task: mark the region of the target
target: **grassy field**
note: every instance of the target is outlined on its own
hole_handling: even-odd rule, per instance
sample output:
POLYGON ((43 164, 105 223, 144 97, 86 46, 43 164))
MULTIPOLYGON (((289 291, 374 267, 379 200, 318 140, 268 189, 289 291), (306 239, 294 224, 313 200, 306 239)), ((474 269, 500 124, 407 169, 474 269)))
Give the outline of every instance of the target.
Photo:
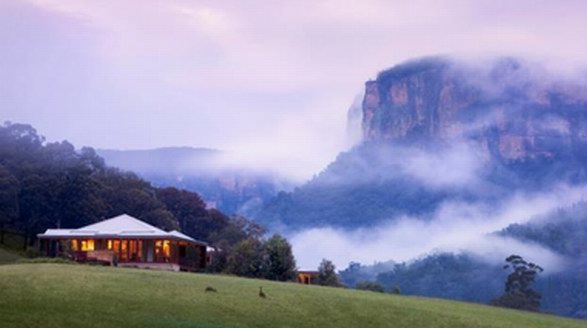
POLYGON ((222 276, 62 264, 11 264, 0 266, 0 326, 5 327, 252 327, 455 327, 513 327, 517 328, 548 327, 587 327, 587 322, 450 301, 390 295, 359 291, 263 281, 222 276), (258 287, 262 285, 268 297, 264 300, 258 296, 258 287), (208 286, 216 288, 218 293, 207 293, 203 290, 208 286))

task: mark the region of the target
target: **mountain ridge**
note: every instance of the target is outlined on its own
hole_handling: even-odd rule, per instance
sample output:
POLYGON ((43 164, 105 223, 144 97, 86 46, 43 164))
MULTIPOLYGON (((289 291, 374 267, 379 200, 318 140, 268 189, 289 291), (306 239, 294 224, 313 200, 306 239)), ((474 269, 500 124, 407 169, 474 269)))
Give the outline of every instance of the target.
POLYGON ((272 174, 266 174, 238 167, 238 165, 226 166, 226 158, 227 152, 221 150, 208 148, 180 147, 162 147, 151 149, 129 150, 97 149, 96 151, 109 165, 134 172, 155 185, 162 187, 171 186, 185 189, 199 193, 209 207, 217 208, 228 213, 245 215, 254 210, 282 190, 289 190, 292 186, 281 178, 272 174))
POLYGON ((348 152, 343 153, 311 181, 289 193, 281 193, 256 215, 263 224, 300 228, 319 226, 354 228, 369 225, 403 215, 425 217, 445 201, 462 201, 498 202, 518 191, 533 193, 548 189, 555 184, 581 184, 587 180, 587 83, 549 74, 539 66, 509 57, 498 58, 484 68, 445 57, 432 57, 407 62, 382 71, 375 80, 366 82, 362 108, 363 141, 348 152))

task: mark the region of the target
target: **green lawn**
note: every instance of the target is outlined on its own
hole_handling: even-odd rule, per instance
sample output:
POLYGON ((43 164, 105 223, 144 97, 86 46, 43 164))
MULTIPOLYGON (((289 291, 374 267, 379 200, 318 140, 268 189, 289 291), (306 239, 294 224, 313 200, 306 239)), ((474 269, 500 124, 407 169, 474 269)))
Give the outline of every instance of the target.
POLYGON ((210 275, 62 264, 10 264, 0 266, 0 326, 5 327, 255 327, 309 327, 313 328, 332 327, 508 327, 523 328, 542 327, 587 327, 587 322, 507 310, 472 304, 440 300, 399 296, 358 291, 210 275), (258 287, 262 285, 268 296, 265 300, 258 296, 258 287), (217 288, 217 293, 203 292, 208 285, 217 288))

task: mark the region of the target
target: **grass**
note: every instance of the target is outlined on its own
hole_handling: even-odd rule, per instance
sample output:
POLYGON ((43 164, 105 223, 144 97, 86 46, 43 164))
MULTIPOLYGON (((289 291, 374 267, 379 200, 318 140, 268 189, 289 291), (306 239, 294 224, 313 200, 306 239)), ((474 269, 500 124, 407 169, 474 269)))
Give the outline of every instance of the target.
POLYGON ((76 265, 50 264, 12 264, 0 266, 0 326, 7 327, 207 327, 450 327, 517 327, 556 327, 560 328, 587 327, 587 322, 458 302, 383 294, 368 292, 273 282, 224 276, 76 265), (258 296, 258 286, 262 286, 268 297, 264 300, 258 296), (217 293, 203 292, 208 285, 217 288, 217 293))

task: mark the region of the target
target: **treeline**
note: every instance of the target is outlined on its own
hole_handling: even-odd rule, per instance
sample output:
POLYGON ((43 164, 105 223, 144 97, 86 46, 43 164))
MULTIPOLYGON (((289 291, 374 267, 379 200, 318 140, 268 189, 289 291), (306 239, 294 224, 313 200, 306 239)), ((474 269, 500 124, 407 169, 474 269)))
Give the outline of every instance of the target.
MULTIPOLYGON (((348 268, 340 272, 341 279, 348 287, 363 288, 366 281, 381 287, 388 293, 400 288, 402 294, 435 297, 482 303, 486 304, 500 296, 503 292, 508 272, 504 270, 501 263, 491 264, 472 255, 445 253, 438 253, 424 257, 409 263, 396 263, 390 262, 373 265, 362 265, 358 263, 351 263, 348 268)), ((553 267, 548 263, 544 263, 544 271, 536 280, 535 288, 542 295, 540 311, 579 318, 587 318, 587 244, 587 202, 580 202, 569 207, 558 210, 524 224, 514 224, 497 233, 502 236, 540 245, 558 253, 567 260, 563 267, 553 267)))
POLYGON ((208 209, 198 194, 174 188, 157 188, 134 174, 107 166, 92 148, 85 147, 78 151, 70 142, 47 142, 32 126, 24 124, 14 124, 7 122, 0 126, 0 243, 4 243, 4 231, 18 232, 23 235, 22 248, 33 247, 38 234, 49 228, 77 228, 125 213, 165 230, 177 229, 194 238, 206 241, 218 248, 211 270, 219 271, 241 275, 283 280, 293 279, 295 272, 295 263, 289 243, 279 236, 264 240, 265 231, 262 227, 242 217, 230 217, 217 210, 208 209))

